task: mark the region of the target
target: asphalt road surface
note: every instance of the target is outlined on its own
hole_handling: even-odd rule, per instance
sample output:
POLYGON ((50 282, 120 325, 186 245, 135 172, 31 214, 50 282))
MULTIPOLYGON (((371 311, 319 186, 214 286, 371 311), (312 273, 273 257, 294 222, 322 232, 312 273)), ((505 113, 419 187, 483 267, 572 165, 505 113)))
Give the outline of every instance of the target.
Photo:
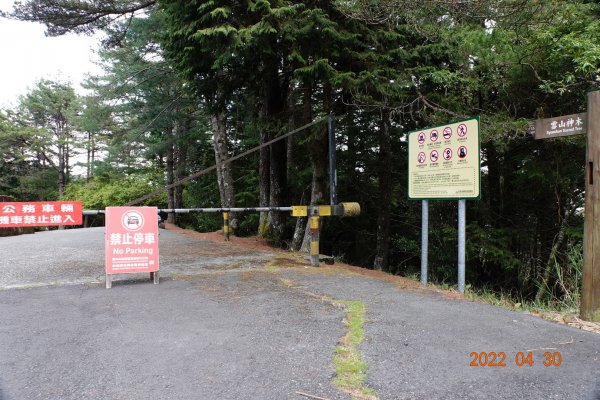
POLYGON ((153 285, 145 274, 117 276, 110 291, 104 288, 104 228, 46 232, 0 239, 0 400, 45 399, 309 399, 298 392, 329 400, 353 398, 332 385, 334 349, 346 332, 343 309, 334 300, 359 300, 366 306, 365 340, 359 348, 367 368, 366 384, 382 399, 600 399, 600 335, 430 290, 420 290, 403 280, 341 267, 311 268, 301 256, 244 243, 229 243, 175 231, 160 230, 161 284, 153 285), (505 354, 505 367, 469 366, 473 361, 492 352, 505 354), (560 366, 544 366, 544 353, 561 354, 560 366), (516 364, 517 353, 532 354, 533 366, 516 364))

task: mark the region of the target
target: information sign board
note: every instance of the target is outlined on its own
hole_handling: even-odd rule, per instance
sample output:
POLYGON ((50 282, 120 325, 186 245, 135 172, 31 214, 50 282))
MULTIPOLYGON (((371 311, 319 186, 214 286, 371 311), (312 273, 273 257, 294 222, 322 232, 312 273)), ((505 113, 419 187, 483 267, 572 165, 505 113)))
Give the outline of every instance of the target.
POLYGON ((480 160, 479 117, 442 125, 408 133, 409 166, 408 171, 408 190, 410 199, 476 199, 480 197, 480 160))
POLYGON ((107 275, 128 273, 155 272, 159 270, 158 233, 158 211, 156 207, 107 207, 106 212, 106 230, 105 263, 107 275))
POLYGON ((54 226, 82 225, 82 203, 79 201, 49 201, 45 202, 4 202, 0 203, 0 228, 5 227, 21 227, 54 226))

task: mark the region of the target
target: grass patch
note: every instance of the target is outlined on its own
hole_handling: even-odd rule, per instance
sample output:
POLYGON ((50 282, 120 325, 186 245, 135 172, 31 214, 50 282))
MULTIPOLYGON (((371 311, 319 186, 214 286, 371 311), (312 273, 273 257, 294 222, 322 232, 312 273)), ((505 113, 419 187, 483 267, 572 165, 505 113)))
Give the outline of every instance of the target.
POLYGON ((479 288, 477 289, 467 288, 464 293, 465 297, 471 300, 478 301, 508 309, 513 310, 526 312, 543 315, 547 313, 556 314, 577 314, 579 310, 579 305, 570 302, 552 301, 545 300, 540 301, 528 300, 490 290, 486 288, 479 288))
POLYGON ((272 262, 268 262, 265 268, 265 270, 268 272, 273 273, 277 273, 279 270, 280 269, 279 266, 278 266, 272 262))
POLYGON ((319 295, 297 287, 295 286, 295 282, 286 278, 279 278, 284 286, 295 289, 308 296, 317 300, 329 303, 344 310, 346 314, 344 323, 347 330, 346 334, 340 339, 333 356, 332 361, 335 374, 332 382, 338 389, 351 395, 353 400, 378 400, 378 397, 374 389, 370 388, 365 384, 367 373, 367 367, 362 358, 359 348, 365 337, 364 331, 365 317, 365 304, 359 301, 353 301, 334 299, 326 295, 319 295))
POLYGON ((293 288, 294 284, 295 283, 291 280, 286 278, 280 278, 280 280, 283 284, 285 286, 289 288, 293 288))
MULTIPOLYGON (((470 300, 480 302, 512 310, 535 314, 543 317, 547 314, 552 316, 547 319, 555 320, 555 314, 576 315, 579 313, 579 294, 571 294, 567 297, 562 299, 557 299, 556 297, 548 298, 538 301, 526 299, 517 294, 493 290, 486 286, 474 287, 468 283, 465 288, 464 297, 470 300)), ((456 291, 456 284, 441 282, 428 282, 428 286, 445 291, 456 291)), ((416 274, 404 276, 416 282, 420 282, 420 276, 416 274)))
POLYGON ((484 288, 478 289, 473 289, 469 284, 465 291, 464 296, 469 299, 474 301, 478 301, 497 306, 509 309, 521 309, 523 302, 517 300, 511 296, 507 295, 503 293, 498 293, 488 289, 484 288))
POLYGON ((346 319, 345 324, 348 331, 344 337, 340 340, 340 344, 336 347, 333 362, 335 373, 333 380, 334 385, 339 389, 352 395, 353 399, 362 400, 377 400, 376 392, 365 384, 367 367, 362 358, 358 347, 364 339, 365 307, 363 303, 359 301, 338 301, 346 307, 346 319))

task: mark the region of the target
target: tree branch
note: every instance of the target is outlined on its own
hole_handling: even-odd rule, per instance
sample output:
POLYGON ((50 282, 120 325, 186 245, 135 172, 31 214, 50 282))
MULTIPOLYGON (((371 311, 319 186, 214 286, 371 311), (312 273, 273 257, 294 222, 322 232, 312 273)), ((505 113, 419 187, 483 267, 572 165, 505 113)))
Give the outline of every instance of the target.
POLYGON ((157 0, 140 0, 131 2, 116 0, 100 2, 85 0, 74 1, 68 0, 32 0, 24 3, 16 2, 12 13, 1 15, 5 17, 19 20, 43 23, 47 28, 46 34, 50 36, 59 36, 70 32, 90 34, 97 29, 105 28, 121 16, 134 13, 152 6, 157 3, 157 0))

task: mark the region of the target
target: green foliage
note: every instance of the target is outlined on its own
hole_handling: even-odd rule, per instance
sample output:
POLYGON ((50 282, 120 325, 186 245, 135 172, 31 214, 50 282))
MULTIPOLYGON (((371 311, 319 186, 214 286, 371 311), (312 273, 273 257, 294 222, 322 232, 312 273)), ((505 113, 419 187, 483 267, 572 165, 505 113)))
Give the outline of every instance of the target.
POLYGON ((46 25, 47 33, 51 36, 58 36, 69 32, 91 34, 94 30, 105 28, 122 16, 130 15, 138 11, 152 6, 157 1, 153 0, 107 0, 100 2, 76 2, 69 0, 34 0, 22 2, 15 2, 13 12, 9 15, 20 20, 38 22, 46 25))
MULTIPOLYGON (((126 204, 131 201, 143 196, 157 188, 161 181, 156 181, 156 176, 144 176, 137 175, 120 179, 106 180, 95 178, 88 181, 76 181, 69 184, 65 193, 64 200, 77 200, 82 201, 84 209, 90 209, 99 210, 111 206, 121 206, 126 204)), ((166 196, 162 195, 147 202, 146 205, 158 206, 160 208, 166 208, 166 196)))
POLYGON ((552 286, 545 289, 546 296, 537 302, 530 299, 521 291, 495 287, 488 284, 480 284, 475 287, 468 285, 465 295, 470 298, 507 308, 543 314, 548 311, 555 311, 579 314, 580 302, 581 281, 583 265, 583 250, 582 241, 568 243, 566 251, 551 261, 553 266, 552 273, 552 286))
POLYGON ((477 259, 480 265, 478 269, 484 272, 493 273, 499 270, 505 271, 509 273, 519 266, 520 261, 511 250, 512 240, 511 231, 505 228, 491 229, 482 228, 476 224, 470 224, 467 230, 470 239, 467 251, 473 259, 477 259))
MULTIPOLYGON (((570 305, 577 301, 584 181, 585 137, 573 137, 534 142, 526 130, 533 119, 585 111, 587 91, 600 89, 600 14, 598 2, 518 0, 460 2, 352 1, 159 1, 157 8, 148 3, 147 16, 109 25, 107 43, 120 44, 101 50, 107 74, 87 82, 94 96, 73 101, 82 111, 64 113, 74 124, 66 141, 85 150, 98 148, 90 182, 72 182, 66 195, 84 199, 87 208, 125 203, 167 182, 215 163, 207 117, 217 111, 226 113, 230 154, 239 153, 258 144, 264 137, 273 137, 332 111, 336 113, 339 199, 359 202, 364 212, 355 220, 328 219, 323 229, 321 249, 368 268, 376 255, 378 215, 390 220, 390 273, 409 275, 420 269, 420 203, 407 200, 407 161, 406 132, 470 116, 481 117, 482 200, 468 202, 467 279, 473 289, 512 295, 521 303, 535 295, 548 265, 552 268, 544 303, 570 305), (380 131, 384 117, 390 125, 391 163, 381 168, 380 131), (386 170, 391 172, 390 215, 381 209, 378 198, 386 170), (561 228, 566 238, 552 260, 551 250, 561 228)), ((54 147, 60 142, 44 122, 44 107, 73 93, 47 81, 43 92, 56 92, 54 97, 31 96, 19 113, 0 115, 0 190, 22 198, 57 197, 54 147)), ((288 204, 310 203, 313 178, 324 180, 325 132, 320 125, 293 138, 283 197, 288 204)), ((436 281, 454 285, 456 272, 456 205, 452 202, 430 202, 430 276, 436 281)), ((249 157, 232 164, 238 206, 256 206, 259 200, 258 159, 249 157)), ((206 175, 187 185, 180 197, 188 207, 219 206, 220 200, 214 175, 206 175)), ((77 8, 76 3, 60 2, 48 22, 52 32, 68 31, 71 19, 56 13, 77 8)), ((203 230, 221 229, 220 216, 182 216, 181 224, 203 230)), ((29 5, 18 6, 22 17, 43 21, 49 2, 38 0, 38 15, 29 5)), ((251 234, 258 226, 258 215, 239 215, 238 234, 251 234)), ((295 220, 287 219, 283 230, 286 243, 295 220)), ((116 1, 110 15, 123 12, 124 2, 116 1)), ((103 6, 94 4, 89 11, 92 15, 103 6)), ((152 200, 152 204, 168 202, 165 197, 152 200)), ((275 159, 288 157, 283 151, 275 159)))
POLYGON ((14 196, 17 201, 28 201, 59 200, 58 192, 56 184, 57 178, 57 172, 50 168, 45 168, 31 171, 26 175, 20 176, 18 179, 18 184, 11 188, 10 193, 14 196))
POLYGON ((77 99, 74 90, 70 84, 45 80, 40 80, 30 92, 22 98, 20 104, 31 120, 32 124, 55 131, 64 128, 59 124, 69 124, 70 119, 77 113, 77 99))
POLYGON ((2 155, 0 162, 0 187, 4 192, 9 193, 22 200, 53 200, 62 192, 71 170, 70 160, 79 145, 78 137, 74 131, 73 120, 78 110, 79 103, 72 87, 64 83, 41 80, 24 96, 20 98, 18 109, 0 112, 0 148, 2 155))
POLYGON ((239 218, 242 220, 239 222, 238 227, 235 232, 236 236, 252 236, 256 235, 259 223, 259 213, 247 213, 239 218))
POLYGON ((223 223, 222 216, 217 213, 205 214, 201 213, 188 216, 181 223, 185 228, 195 230, 201 232, 213 232, 223 228, 223 223))

